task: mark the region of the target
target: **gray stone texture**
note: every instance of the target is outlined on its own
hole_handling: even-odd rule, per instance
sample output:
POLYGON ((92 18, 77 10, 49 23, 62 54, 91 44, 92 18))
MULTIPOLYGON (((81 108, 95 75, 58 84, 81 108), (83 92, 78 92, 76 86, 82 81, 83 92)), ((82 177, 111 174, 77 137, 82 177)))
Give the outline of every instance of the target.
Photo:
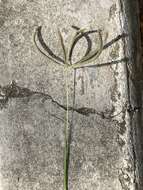
MULTIPOLYGON (((127 10, 124 1, 110 0, 67 0, 39 0, 0 0, 0 78, 1 90, 12 81, 16 81, 17 86, 28 89, 32 92, 36 91, 40 93, 33 93, 28 96, 18 97, 10 97, 2 107, 0 111, 0 190, 63 190, 63 161, 64 139, 65 110, 49 99, 44 99, 44 94, 49 94, 58 102, 63 105, 66 104, 64 71, 42 55, 37 49, 32 38, 37 27, 42 25, 42 33, 46 42, 56 54, 63 56, 56 29, 60 28, 65 40, 67 47, 74 32, 70 25, 75 25, 80 27, 91 29, 102 29, 103 33, 104 45, 118 36, 129 31, 127 10)), ((106 116, 118 114, 117 116, 108 119, 96 114, 89 114, 89 116, 85 116, 76 112, 70 112, 70 120, 73 119, 69 179, 69 190, 137 190, 137 186, 140 182, 140 174, 137 161, 141 157, 137 153, 139 142, 136 142, 136 136, 132 128, 132 117, 127 110, 127 106, 129 103, 129 83, 128 68, 132 73, 135 69, 127 66, 127 61, 120 61, 119 63, 100 67, 77 69, 76 77, 75 96, 75 108, 85 107, 92 108, 100 112, 104 112, 106 116)), ((119 60, 130 56, 135 48, 134 45, 130 45, 130 35, 120 39, 104 50, 96 62, 90 64, 99 64, 119 60)), ((75 60, 81 56, 86 48, 86 43, 83 39, 75 49, 74 58, 75 60)), ((71 107, 73 103, 73 83, 74 81, 73 70, 69 71, 69 79, 70 91, 69 100, 71 107)), ((136 103, 136 98, 134 86, 132 84, 132 101, 136 103)), ((133 59, 129 62, 136 63, 133 59)), ((135 120, 138 126, 137 117, 135 120)))

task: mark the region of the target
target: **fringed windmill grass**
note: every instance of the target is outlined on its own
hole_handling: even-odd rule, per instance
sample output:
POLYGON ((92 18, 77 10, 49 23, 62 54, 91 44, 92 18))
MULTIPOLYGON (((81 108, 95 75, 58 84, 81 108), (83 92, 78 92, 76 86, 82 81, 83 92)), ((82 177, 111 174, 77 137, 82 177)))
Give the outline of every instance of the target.
MULTIPOLYGON (((68 190, 68 169, 69 165, 70 147, 70 142, 69 137, 71 136, 70 132, 69 115, 70 106, 69 105, 69 91, 68 72, 72 70, 74 71, 78 68, 89 67, 95 66, 96 62, 94 62, 101 54, 103 50, 107 48, 108 46, 112 45, 112 41, 111 44, 106 44, 104 47, 103 44, 102 31, 100 30, 91 30, 81 29, 75 26, 71 26, 76 30, 76 32, 72 40, 72 42, 68 49, 66 48, 63 37, 59 29, 58 33, 63 53, 63 58, 60 57, 55 54, 46 44, 43 39, 41 31, 42 27, 40 27, 42 26, 38 27, 34 35, 34 41, 36 46, 40 52, 58 66, 64 70, 65 79, 66 107, 66 112, 65 121, 64 136, 65 140, 64 141, 65 145, 64 146, 64 190, 68 190), (83 38, 85 38, 88 46, 84 56, 77 61, 76 62, 72 62, 73 52, 76 45, 79 41, 79 40, 83 38), (93 50, 93 46, 92 41, 89 36, 91 34, 96 34, 98 35, 98 39, 97 41, 95 40, 94 44, 97 44, 97 49, 93 50), (38 46, 41 45, 42 49, 38 46)), ((118 36, 115 40, 115 42, 122 37, 123 36, 118 36)), ((100 66, 103 64, 97 64, 100 66)), ((119 62, 118 60, 117 63, 119 62)))

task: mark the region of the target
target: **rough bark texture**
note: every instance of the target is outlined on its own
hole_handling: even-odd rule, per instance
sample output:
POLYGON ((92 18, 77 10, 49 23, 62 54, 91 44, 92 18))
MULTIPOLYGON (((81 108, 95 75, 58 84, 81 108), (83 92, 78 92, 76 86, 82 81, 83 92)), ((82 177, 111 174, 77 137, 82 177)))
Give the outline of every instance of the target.
MULTIPOLYGON (((139 140, 141 136, 139 123, 140 119, 140 114, 137 108, 140 103, 140 94, 136 93, 140 85, 133 82, 139 77, 135 77, 136 69, 139 69, 137 51, 140 46, 137 38, 138 28, 136 8, 133 4, 129 4, 128 0, 123 1, 111 0, 80 0, 76 1, 70 0, 39 0, 0 0, 0 82, 1 86, 0 97, 1 108, 0 113, 0 190, 63 190, 63 160, 64 138, 65 110, 62 106, 65 105, 65 83, 63 70, 41 55, 34 45, 33 37, 35 30, 38 26, 43 25, 42 32, 45 40, 56 54, 62 56, 62 51, 56 29, 61 28, 67 46, 69 43, 70 37, 74 31, 71 27, 72 24, 80 27, 103 30, 104 44, 107 44, 102 54, 96 62, 96 64, 111 62, 118 60, 117 64, 112 64, 101 67, 94 67, 77 69, 76 74, 75 93, 74 90, 74 74, 72 70, 69 74, 70 95, 69 100, 71 108, 70 113, 70 120, 72 123, 72 135, 70 161, 69 184, 69 190, 141 190, 141 153, 141 148, 139 140), (75 104, 73 108, 73 100, 75 96, 75 104), (133 19, 129 20, 131 14, 133 19), (84 107, 88 109, 79 109, 84 107)), ((81 40, 79 44, 75 49, 74 59, 79 58, 86 51, 86 41, 81 40)))

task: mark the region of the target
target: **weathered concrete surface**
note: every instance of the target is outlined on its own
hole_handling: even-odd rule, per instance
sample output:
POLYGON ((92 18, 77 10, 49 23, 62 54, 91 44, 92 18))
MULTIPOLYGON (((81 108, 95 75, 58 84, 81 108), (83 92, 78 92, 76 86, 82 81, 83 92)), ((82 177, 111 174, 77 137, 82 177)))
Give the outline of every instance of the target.
POLYGON ((139 6, 138 1, 133 1, 127 0, 125 1, 121 1, 121 5, 123 12, 123 16, 124 18, 122 24, 123 29, 127 34, 128 32, 128 38, 125 38, 125 46, 124 50, 126 57, 130 57, 127 66, 127 71, 128 95, 128 99, 133 108, 138 108, 133 110, 135 111, 129 113, 130 117, 131 134, 132 138, 134 161, 134 167, 135 185, 135 189, 139 190, 143 190, 143 161, 142 163, 143 157, 143 142, 142 138, 143 134, 142 115, 142 103, 143 75, 143 71, 141 41, 140 27, 139 14, 139 6))
MULTIPOLYGON (((77 108, 82 106, 93 108, 100 112, 104 112, 108 115, 118 115, 113 118, 107 119, 95 114, 91 114, 87 117, 74 112, 73 119, 73 129, 71 147, 71 156, 69 182, 69 190, 135 190, 137 181, 136 172, 136 163, 134 151, 134 144, 130 116, 127 111, 127 105, 129 101, 126 62, 119 62, 118 64, 96 68, 86 68, 77 70, 76 81, 75 104, 77 108)), ((33 34, 38 25, 43 25, 42 32, 46 41, 58 55, 62 55, 57 34, 57 28, 61 28, 67 44, 72 32, 71 25, 75 25, 80 27, 97 28, 103 29, 104 43, 109 42, 123 32, 123 28, 124 18, 120 1, 112 0, 81 0, 77 1, 55 0, 51 2, 50 0, 17 0, 13 1, 7 0, 0 0, 0 82, 2 86, 8 85, 10 81, 15 80, 18 86, 43 93, 49 94, 57 101, 62 104, 65 104, 64 72, 40 54, 36 48, 33 41, 33 34)), ((4 108, 0 110, 0 190, 63 190, 63 160, 64 134, 63 136, 65 111, 49 100, 43 100, 43 95, 35 94, 29 97, 13 98, 9 98, 4 108)), ((120 39, 111 46, 104 50, 97 63, 102 63, 121 59, 125 57, 125 46, 129 48, 123 39, 120 39)), ((73 72, 69 73, 70 87, 70 105, 72 105, 73 99, 73 72)), ((84 42, 82 42, 76 50, 81 54, 84 46, 84 42)))

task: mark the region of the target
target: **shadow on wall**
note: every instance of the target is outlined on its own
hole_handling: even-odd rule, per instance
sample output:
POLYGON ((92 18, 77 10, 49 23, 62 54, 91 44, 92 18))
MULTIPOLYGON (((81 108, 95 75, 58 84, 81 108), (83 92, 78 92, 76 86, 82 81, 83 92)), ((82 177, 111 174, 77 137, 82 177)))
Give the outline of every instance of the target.
POLYGON ((123 0, 119 0, 121 1, 122 9, 125 10, 125 15, 124 29, 125 31, 129 31, 129 38, 127 42, 127 47, 129 47, 130 51, 130 53, 126 52, 130 58, 129 65, 128 74, 129 96, 130 102, 133 107, 137 106, 139 108, 137 112, 131 113, 130 118, 131 116, 131 137, 134 145, 133 149, 134 159, 135 176, 134 177, 135 181, 134 182, 136 187, 134 188, 137 190, 142 190, 143 188, 143 161, 142 163, 143 157, 143 58, 142 60, 143 54, 143 1, 141 0, 137 1, 123 0), (139 6, 142 14, 140 14, 140 20, 139 17, 139 6), (142 39, 142 43, 141 45, 141 41, 142 39))

